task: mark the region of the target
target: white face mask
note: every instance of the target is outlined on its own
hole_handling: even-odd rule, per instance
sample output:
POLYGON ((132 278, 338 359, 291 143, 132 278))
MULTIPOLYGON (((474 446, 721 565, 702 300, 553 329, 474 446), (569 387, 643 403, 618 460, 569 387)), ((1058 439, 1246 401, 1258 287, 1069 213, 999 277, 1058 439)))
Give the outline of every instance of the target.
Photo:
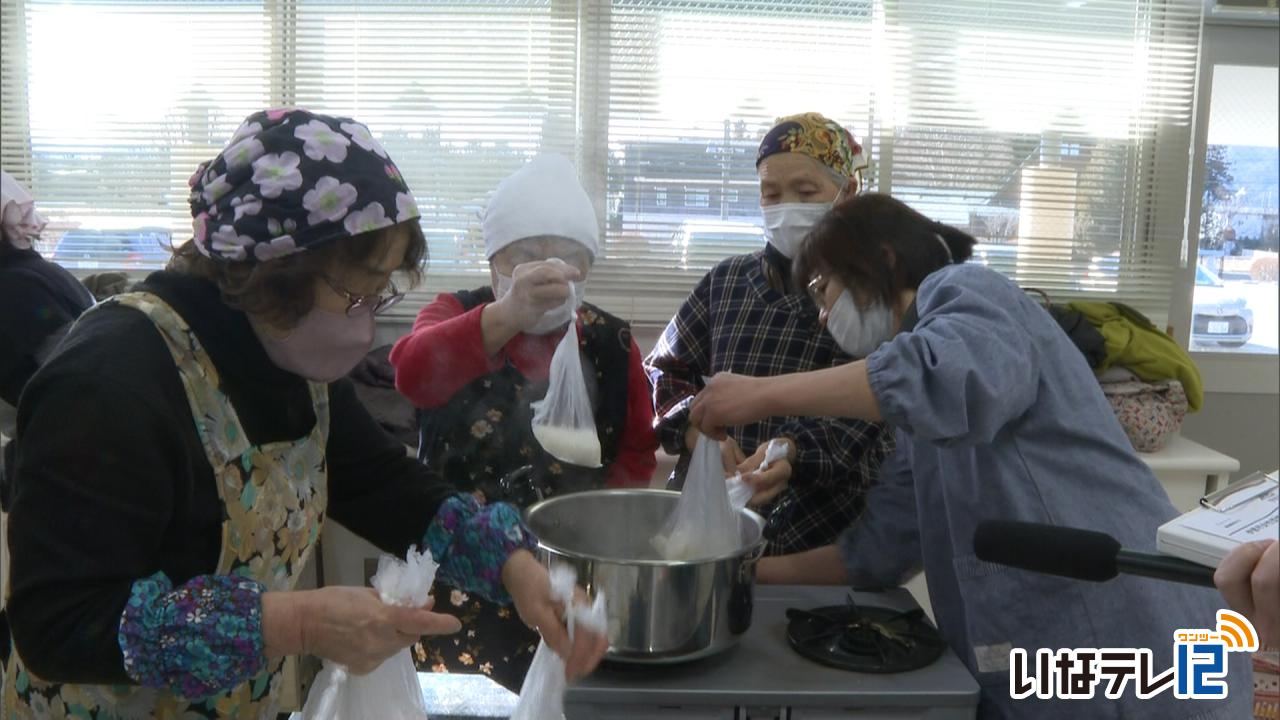
MULTIPOLYGON (((564 327, 572 320, 583 301, 585 292, 584 284, 580 282, 570 283, 572 294, 565 304, 545 312, 540 320, 526 332, 533 335, 545 335, 564 327)), ((497 286, 495 290, 495 299, 500 299, 509 293, 513 285, 513 277, 499 273, 495 273, 497 277, 497 286)))
POLYGON ((816 203, 786 203, 762 207, 765 238, 786 258, 792 259, 809 232, 826 213, 831 210, 844 194, 847 187, 847 183, 839 189, 833 201, 816 203))
POLYGON ((793 258, 801 243, 813 227, 833 207, 834 201, 824 203, 786 203, 762 207, 765 237, 785 258, 793 258))
POLYGON ((826 328, 841 349, 854 358, 865 358, 894 336, 895 332, 893 315, 888 306, 877 300, 864 310, 858 307, 851 293, 846 289, 837 299, 827 314, 826 328))

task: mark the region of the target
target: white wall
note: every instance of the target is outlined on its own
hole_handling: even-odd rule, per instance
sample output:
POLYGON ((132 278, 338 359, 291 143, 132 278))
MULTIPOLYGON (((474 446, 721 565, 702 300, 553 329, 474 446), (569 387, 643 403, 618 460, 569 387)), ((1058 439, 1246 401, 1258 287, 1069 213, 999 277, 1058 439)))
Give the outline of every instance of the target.
POLYGON ((1247 394, 1235 393, 1207 393, 1202 411, 1188 416, 1183 425, 1183 435, 1195 441, 1238 459, 1241 464, 1241 472, 1233 476, 1233 480, 1255 471, 1269 471, 1280 468, 1280 396, 1268 393, 1247 394))

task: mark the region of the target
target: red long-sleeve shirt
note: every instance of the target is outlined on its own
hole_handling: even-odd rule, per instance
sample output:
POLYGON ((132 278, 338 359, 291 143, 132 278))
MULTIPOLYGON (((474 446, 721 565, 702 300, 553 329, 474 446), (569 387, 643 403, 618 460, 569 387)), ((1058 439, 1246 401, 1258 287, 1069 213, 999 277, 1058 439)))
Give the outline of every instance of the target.
MULTIPOLYGON (((460 390, 483 376, 500 370, 508 360, 532 383, 548 379, 551 358, 564 333, 555 333, 539 336, 522 333, 515 336, 493 357, 485 352, 481 320, 484 304, 468 311, 453 294, 442 294, 420 311, 411 333, 395 343, 389 358, 396 371, 396 388, 418 407, 432 409, 444 405, 460 390)), ((606 470, 606 487, 648 487, 656 465, 657 437, 653 429, 651 390, 639 349, 633 339, 628 364, 628 408, 616 458, 606 470)))

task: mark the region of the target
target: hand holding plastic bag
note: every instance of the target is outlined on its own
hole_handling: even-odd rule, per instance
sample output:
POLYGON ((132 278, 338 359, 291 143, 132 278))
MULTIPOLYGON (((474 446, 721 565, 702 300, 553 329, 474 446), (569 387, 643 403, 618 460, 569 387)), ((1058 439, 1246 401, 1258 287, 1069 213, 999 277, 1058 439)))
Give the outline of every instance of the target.
MULTIPOLYGON (((684 486, 675 509, 661 532, 651 541, 663 558, 670 560, 687 560, 716 557, 732 553, 740 547, 741 539, 739 514, 731 503, 718 443, 705 435, 700 435, 694 448, 684 486)), ((735 490, 735 496, 740 500, 743 490, 735 490)))
MULTIPOLYGON (((754 486, 739 472, 732 477, 726 480, 728 487, 731 506, 736 510, 740 510, 748 505, 753 497, 759 494, 754 486)), ((790 455, 790 444, 784 439, 772 439, 765 448, 763 460, 755 470, 748 472, 747 478, 755 478, 768 471, 771 466, 781 460, 785 460, 790 455)), ((767 488, 759 492, 768 492, 767 488)))
MULTIPOLYGON (((592 468, 601 467, 601 449, 581 360, 576 322, 571 319, 564 336, 558 344, 551 360, 547 393, 543 399, 533 404, 532 430, 540 445, 551 455, 564 462, 579 466, 592 468)), ((573 283, 574 291, 566 301, 572 318, 576 316, 577 284, 573 283)))
MULTIPOLYGON (((543 640, 538 647, 521 689, 517 705, 510 720, 563 720, 564 695, 567 685, 565 662, 543 640)), ((607 620, 604 594, 597 594, 590 607, 573 601, 577 575, 570 566, 558 565, 549 571, 553 597, 565 604, 569 637, 572 643, 576 626, 602 635, 607 632, 607 620)))
POLYGON ((776 438, 769 442, 766 447, 765 456, 763 461, 756 472, 762 473, 768 470, 771 465, 776 462, 787 458, 790 450, 787 441, 776 438))
POLYGON ((741 474, 736 474, 726 480, 727 492, 731 508, 736 512, 746 507, 748 503, 755 493, 752 487, 743 480, 741 474))
MULTIPOLYGON (((313 685, 302 713, 303 720, 426 720, 427 714, 410 649, 406 648, 365 676, 351 676, 345 666, 327 661, 313 685)), ((385 604, 408 607, 421 607, 425 605, 438 567, 428 551, 417 552, 412 546, 405 561, 386 555, 381 557, 372 584, 385 604)))

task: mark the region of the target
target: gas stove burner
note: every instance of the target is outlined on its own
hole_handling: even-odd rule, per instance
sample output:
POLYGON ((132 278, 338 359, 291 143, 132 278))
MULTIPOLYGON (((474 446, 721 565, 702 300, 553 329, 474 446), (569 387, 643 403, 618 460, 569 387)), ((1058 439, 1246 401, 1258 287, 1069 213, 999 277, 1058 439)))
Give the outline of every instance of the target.
POLYGON ((940 657, 945 645, 937 631, 926 621, 922 610, 898 611, 876 606, 858 606, 850 599, 846 605, 822 607, 811 610, 788 609, 788 641, 802 656, 833 668, 866 673, 893 673, 910 671, 930 665, 940 657))

